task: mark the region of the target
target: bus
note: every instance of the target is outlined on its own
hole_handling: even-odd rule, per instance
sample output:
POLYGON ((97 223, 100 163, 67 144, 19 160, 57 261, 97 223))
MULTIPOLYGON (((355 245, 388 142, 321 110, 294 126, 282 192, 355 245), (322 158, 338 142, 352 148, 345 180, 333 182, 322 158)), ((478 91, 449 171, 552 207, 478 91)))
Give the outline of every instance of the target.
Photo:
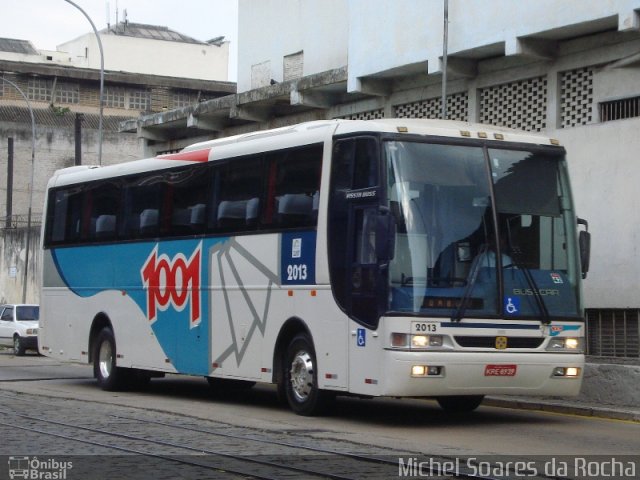
POLYGON ((41 353, 62 361, 92 363, 98 385, 109 391, 169 373, 206 377, 214 389, 249 387, 258 382, 276 384, 279 396, 299 415, 319 415, 337 394, 370 397, 431 397, 448 411, 472 411, 489 395, 578 395, 584 371, 584 322, 581 283, 588 266, 589 232, 578 225, 571 194, 565 152, 559 141, 535 134, 471 123, 420 119, 325 120, 196 143, 176 153, 104 167, 78 166, 57 171, 48 183, 42 237, 43 257, 39 343, 41 353))

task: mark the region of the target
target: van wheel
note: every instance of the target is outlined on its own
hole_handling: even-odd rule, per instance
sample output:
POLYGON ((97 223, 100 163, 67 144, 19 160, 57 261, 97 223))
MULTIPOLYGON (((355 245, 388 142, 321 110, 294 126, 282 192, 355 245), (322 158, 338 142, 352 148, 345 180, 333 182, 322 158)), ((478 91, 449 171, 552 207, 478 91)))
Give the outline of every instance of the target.
POLYGON ((293 338, 288 347, 285 358, 283 379, 285 395, 290 408, 297 414, 307 416, 322 414, 327 408, 331 395, 327 392, 320 390, 318 386, 316 355, 311 341, 307 334, 299 334, 293 338))
POLYGON ((124 386, 126 379, 126 370, 116 366, 116 347, 114 335, 110 328, 104 327, 100 332, 96 340, 93 353, 94 375, 98 382, 98 384, 103 390, 110 391, 118 390, 124 386))
POLYGON ((14 354, 17 356, 23 356, 25 353, 26 349, 22 342, 20 336, 16 335, 14 338, 13 347, 14 345, 14 354))
POLYGON ((436 399, 440 406, 446 411, 452 413, 463 413, 470 412, 478 408, 484 399, 484 395, 472 395, 468 396, 447 396, 439 397, 436 399))

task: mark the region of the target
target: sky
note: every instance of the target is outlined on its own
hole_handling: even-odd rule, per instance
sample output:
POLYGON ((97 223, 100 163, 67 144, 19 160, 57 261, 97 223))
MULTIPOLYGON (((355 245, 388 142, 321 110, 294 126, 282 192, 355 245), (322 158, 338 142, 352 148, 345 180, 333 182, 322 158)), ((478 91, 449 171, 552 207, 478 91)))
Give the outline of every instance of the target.
MULTIPOLYGON (((111 25, 116 24, 116 8, 118 12, 118 20, 122 21, 126 9, 128 22, 166 26, 173 30, 202 41, 224 35, 226 40, 230 41, 229 81, 237 81, 237 0, 72 0, 88 14, 98 30, 106 28, 108 11, 111 25)), ((28 40, 32 42, 37 50, 55 50, 58 45, 92 31, 91 25, 81 11, 64 0, 0 0, 0 37, 28 40)))

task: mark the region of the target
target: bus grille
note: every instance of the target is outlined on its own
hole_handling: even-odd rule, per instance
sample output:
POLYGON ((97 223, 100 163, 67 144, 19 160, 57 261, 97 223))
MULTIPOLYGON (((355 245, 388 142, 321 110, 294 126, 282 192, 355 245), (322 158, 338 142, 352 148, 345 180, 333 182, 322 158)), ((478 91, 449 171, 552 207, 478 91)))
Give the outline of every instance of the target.
MULTIPOLYGON (((476 336, 454 336, 455 340, 461 347, 470 348, 496 348, 496 337, 476 336)), ((524 337, 507 337, 507 349, 517 348, 522 349, 533 349, 537 348, 542 344, 544 340, 543 338, 524 337)))

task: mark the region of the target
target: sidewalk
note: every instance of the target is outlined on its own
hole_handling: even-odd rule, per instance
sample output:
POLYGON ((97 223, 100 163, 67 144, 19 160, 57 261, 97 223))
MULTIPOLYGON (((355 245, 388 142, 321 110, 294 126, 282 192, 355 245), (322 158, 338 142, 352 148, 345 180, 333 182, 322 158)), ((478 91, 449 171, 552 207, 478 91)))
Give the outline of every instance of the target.
POLYGON ((633 364, 610 363, 606 360, 598 359, 586 364, 581 394, 577 397, 523 397, 497 396, 487 397, 483 403, 488 405, 513 408, 530 409, 561 413, 569 413, 585 416, 640 422, 640 366, 633 364))

